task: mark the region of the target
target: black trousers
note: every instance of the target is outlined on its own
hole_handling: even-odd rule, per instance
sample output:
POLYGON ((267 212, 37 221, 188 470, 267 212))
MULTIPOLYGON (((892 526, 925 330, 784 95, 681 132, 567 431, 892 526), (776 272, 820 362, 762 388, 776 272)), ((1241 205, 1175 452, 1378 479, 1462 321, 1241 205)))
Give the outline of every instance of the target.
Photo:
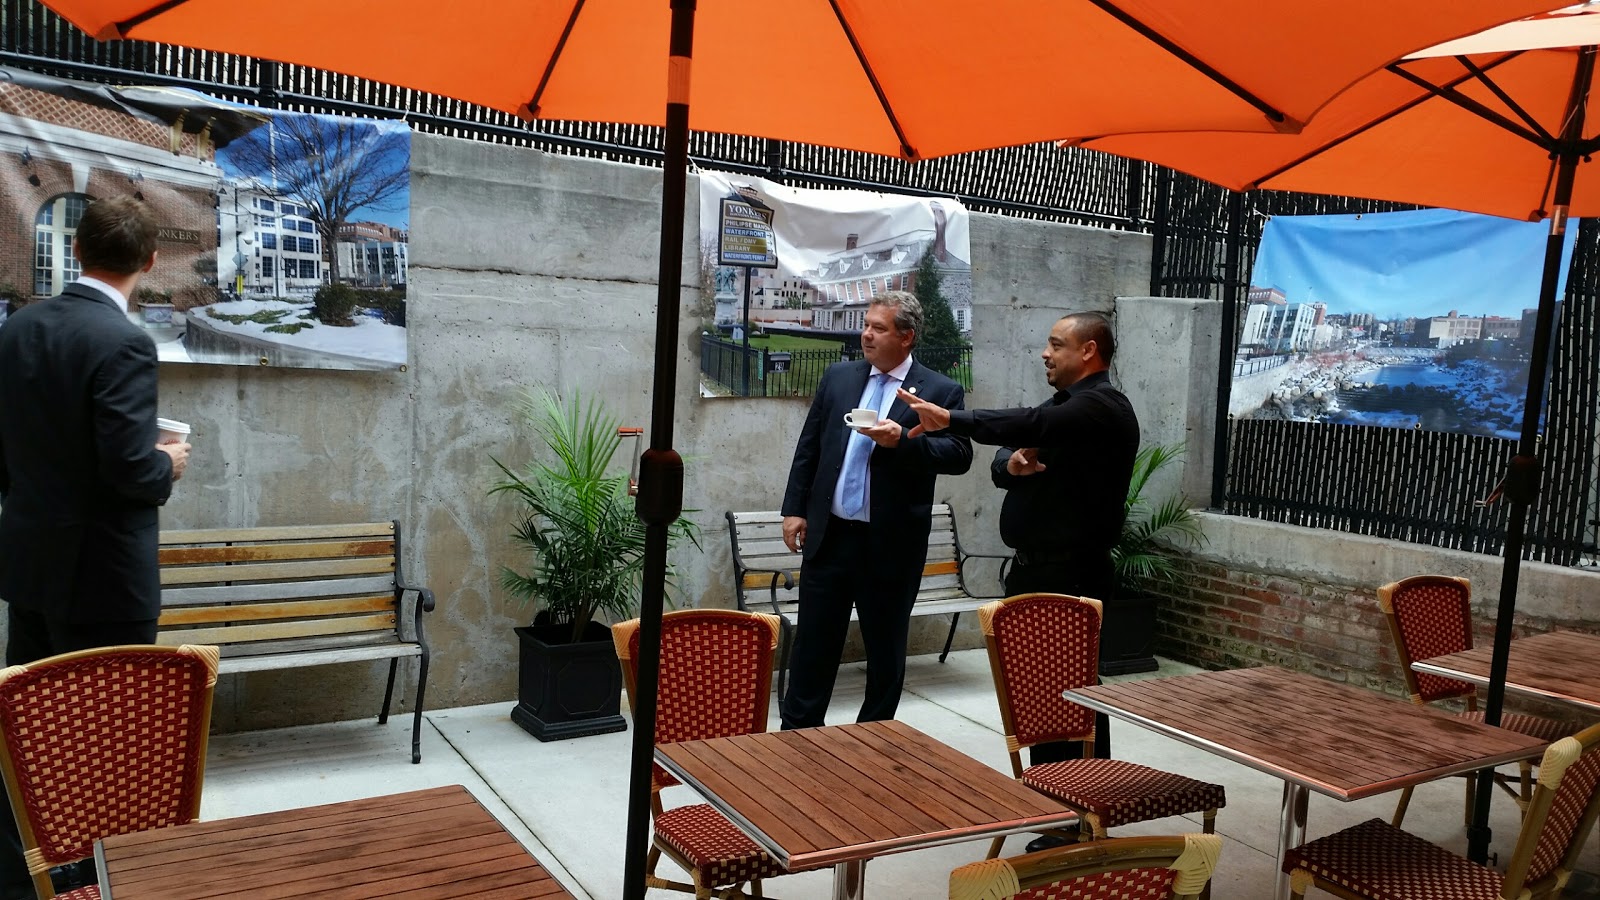
MULTIPOLYGON (((127 622, 67 623, 54 621, 39 613, 8 605, 8 639, 5 656, 7 665, 22 665, 62 653, 121 644, 153 644, 158 628, 156 619, 127 622)), ((20 835, 8 801, 0 810, 0 900, 30 900, 36 895, 24 861, 20 835)))
POLYGON ((802 565, 799 592, 799 614, 794 633, 786 693, 780 706, 783 729, 822 726, 830 702, 849 626, 851 609, 855 608, 867 659, 867 685, 857 722, 893 719, 903 689, 910 614, 919 587, 923 560, 884 559, 881 549, 874 547, 868 524, 831 517, 820 549, 802 565))
MULTIPOLYGON (((1108 553, 1104 559, 1081 561, 1063 561, 1025 565, 1014 563, 1006 572, 1005 589, 1008 596, 1026 593, 1054 593, 1093 598, 1109 604, 1113 598, 1114 580, 1108 553)), ((1082 744, 1064 741, 1034 745, 1029 751, 1030 765, 1081 758, 1082 744)), ((1093 757, 1110 759, 1109 717, 1102 713, 1096 713, 1093 757)))

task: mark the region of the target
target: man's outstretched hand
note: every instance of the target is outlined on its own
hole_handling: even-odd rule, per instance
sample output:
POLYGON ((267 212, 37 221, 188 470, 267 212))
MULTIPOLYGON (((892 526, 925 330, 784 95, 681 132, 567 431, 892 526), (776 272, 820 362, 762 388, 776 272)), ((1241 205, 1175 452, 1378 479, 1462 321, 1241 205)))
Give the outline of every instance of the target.
POLYGON ((919 424, 906 433, 906 438, 913 438, 928 432, 941 431, 949 427, 950 417, 949 411, 932 403, 922 399, 902 388, 897 391, 897 397, 909 407, 919 417, 919 424))

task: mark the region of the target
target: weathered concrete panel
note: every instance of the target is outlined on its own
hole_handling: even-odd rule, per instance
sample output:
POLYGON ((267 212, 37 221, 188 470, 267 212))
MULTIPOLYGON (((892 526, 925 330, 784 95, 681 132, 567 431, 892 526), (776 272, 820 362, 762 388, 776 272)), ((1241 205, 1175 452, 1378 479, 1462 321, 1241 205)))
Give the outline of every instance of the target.
MULTIPOLYGON (((624 424, 649 426, 654 343, 660 171, 417 134, 413 146, 411 294, 408 306, 410 363, 405 372, 338 372, 219 366, 167 366, 161 374, 162 413, 195 424, 196 459, 162 518, 166 528, 401 518, 406 530, 408 576, 436 590, 439 607, 427 624, 435 655, 428 700, 430 708, 508 699, 514 695, 516 651, 509 629, 529 617, 498 585, 500 567, 527 562, 507 539, 515 508, 486 494, 496 475, 491 456, 518 466, 535 450, 514 411, 521 391, 540 386, 603 397, 624 424)), ((975 214, 973 224, 976 386, 968 406, 1031 406, 1050 396, 1037 355, 1051 323, 1068 310, 1096 309, 1135 319, 1115 298, 1143 293, 1148 280, 1149 242, 1145 236, 975 214)), ((697 606, 731 606, 731 563, 723 511, 777 507, 808 400, 698 399, 695 239, 698 205, 689 203, 686 226, 673 445, 687 458, 685 506, 702 529, 702 548, 676 551, 678 602, 697 606)), ((375 715, 383 693, 381 663, 224 678, 216 712, 219 726, 232 729, 375 715)), ((942 480, 937 495, 958 507, 962 538, 971 550, 999 551, 995 524, 1001 497, 986 474, 993 448, 979 448, 971 474, 942 480)), ((943 620, 919 620, 913 628, 914 653, 938 649, 947 627, 943 620)), ((963 647, 979 644, 975 623, 967 621, 958 640, 963 647)), ((994 591, 993 570, 978 569, 975 589, 994 591)), ((1165 346, 1159 364, 1184 367, 1165 346)), ((1122 366, 1155 365, 1128 353, 1122 366)), ((401 670, 409 709, 410 664, 401 670)))

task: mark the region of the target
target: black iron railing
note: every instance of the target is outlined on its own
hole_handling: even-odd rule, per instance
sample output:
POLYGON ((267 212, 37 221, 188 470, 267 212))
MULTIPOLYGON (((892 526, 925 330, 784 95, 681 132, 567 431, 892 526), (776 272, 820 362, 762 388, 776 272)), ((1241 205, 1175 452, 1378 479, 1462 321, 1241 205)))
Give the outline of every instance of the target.
MULTIPOLYGON (((811 397, 826 369, 834 363, 862 358, 859 348, 770 350, 757 346, 745 349, 741 343, 701 334, 701 379, 703 392, 712 395, 751 397, 811 397)), ((917 360, 955 380, 968 390, 972 389, 971 347, 918 348, 913 353, 917 360)))

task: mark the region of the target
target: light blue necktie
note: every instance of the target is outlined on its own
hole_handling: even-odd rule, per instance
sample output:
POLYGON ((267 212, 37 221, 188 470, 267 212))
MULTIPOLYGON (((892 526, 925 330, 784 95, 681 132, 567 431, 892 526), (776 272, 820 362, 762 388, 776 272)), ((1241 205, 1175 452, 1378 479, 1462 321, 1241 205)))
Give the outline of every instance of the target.
MULTIPOLYGON (((858 431, 853 431, 849 439, 841 476, 843 488, 840 500, 841 510, 850 516, 858 515, 865 506, 868 465, 874 442, 858 431)), ((871 376, 876 383, 870 397, 865 406, 875 410, 880 408, 888 378, 887 374, 880 373, 871 376)))

